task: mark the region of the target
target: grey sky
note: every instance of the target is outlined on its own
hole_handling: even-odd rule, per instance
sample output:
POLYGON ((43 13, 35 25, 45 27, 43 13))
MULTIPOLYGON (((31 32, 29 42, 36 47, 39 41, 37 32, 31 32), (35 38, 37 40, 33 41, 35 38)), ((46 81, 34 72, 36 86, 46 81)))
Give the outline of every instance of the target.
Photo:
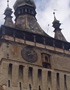
MULTIPOLYGON (((37 10, 37 16, 36 16, 38 21, 40 25, 43 29, 43 30, 53 37, 54 35, 54 31, 53 33, 54 30, 52 26, 53 18, 53 12, 55 8, 56 10, 56 17, 59 21, 60 19, 60 22, 63 24, 61 25, 62 31, 67 40, 70 42, 70 0, 34 0, 36 4, 37 8, 36 12, 37 10), (49 23, 49 27, 48 25, 49 23)), ((1 16, 0 20, 0 24, 1 26, 4 22, 4 14, 3 16, 4 11, 6 8, 7 4, 7 0, 0 0, 0 18, 1 16)), ((15 3, 16 0, 10 0, 10 7, 12 8, 14 3, 15 3)))

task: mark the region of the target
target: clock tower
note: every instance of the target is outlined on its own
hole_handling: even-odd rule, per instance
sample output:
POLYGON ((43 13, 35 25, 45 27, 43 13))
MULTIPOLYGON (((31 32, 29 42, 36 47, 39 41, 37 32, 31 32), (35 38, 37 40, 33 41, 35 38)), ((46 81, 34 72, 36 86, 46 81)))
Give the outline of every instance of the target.
POLYGON ((0 28, 0 87, 5 90, 70 90, 70 85, 69 87, 70 81, 70 43, 66 41, 66 40, 62 34, 61 35, 60 23, 58 20, 54 19, 53 26, 55 29, 55 36, 59 38, 54 38, 48 35, 40 26, 37 21, 36 16, 36 6, 34 2, 34 0, 16 0, 14 7, 15 13, 14 11, 15 18, 15 22, 13 23, 11 14, 13 13, 11 8, 8 6, 5 11, 5 23, 0 28), (60 31, 61 36, 61 40, 58 34, 60 31))

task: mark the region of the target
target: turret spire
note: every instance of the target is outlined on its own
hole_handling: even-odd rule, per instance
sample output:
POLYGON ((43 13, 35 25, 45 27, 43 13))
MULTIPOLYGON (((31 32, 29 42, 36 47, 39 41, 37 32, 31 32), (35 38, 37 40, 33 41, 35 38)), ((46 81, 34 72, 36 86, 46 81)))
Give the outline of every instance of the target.
POLYGON ((6 8, 4 13, 5 17, 5 21, 4 25, 7 26, 13 26, 12 16, 11 16, 12 14, 12 10, 9 6, 9 0, 7 0, 7 8, 6 8))
POLYGON ((60 21, 56 19, 55 12, 53 12, 54 17, 53 26, 55 28, 54 33, 56 29, 57 31, 57 29, 60 30, 61 30, 60 25, 61 25, 60 21))
POLYGON ((55 34, 54 38, 58 39, 59 40, 66 41, 66 40, 61 31, 60 25, 61 25, 60 21, 56 19, 55 12, 53 12, 54 17, 53 26, 55 30, 54 29, 55 34))

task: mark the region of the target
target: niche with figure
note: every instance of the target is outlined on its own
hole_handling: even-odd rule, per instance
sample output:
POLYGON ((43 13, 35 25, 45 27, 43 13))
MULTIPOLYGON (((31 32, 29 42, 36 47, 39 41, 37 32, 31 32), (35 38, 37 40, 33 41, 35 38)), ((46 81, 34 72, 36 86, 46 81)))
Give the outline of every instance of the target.
POLYGON ((43 53, 42 55, 41 53, 42 59, 42 64, 44 68, 51 68, 51 64, 50 55, 43 53))

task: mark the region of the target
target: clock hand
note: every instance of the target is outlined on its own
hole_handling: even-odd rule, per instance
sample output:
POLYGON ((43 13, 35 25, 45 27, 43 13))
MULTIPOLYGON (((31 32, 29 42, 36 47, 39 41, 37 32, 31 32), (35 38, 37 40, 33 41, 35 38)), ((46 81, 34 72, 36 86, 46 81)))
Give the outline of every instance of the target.
POLYGON ((36 54, 32 52, 27 55, 31 56, 36 54))

